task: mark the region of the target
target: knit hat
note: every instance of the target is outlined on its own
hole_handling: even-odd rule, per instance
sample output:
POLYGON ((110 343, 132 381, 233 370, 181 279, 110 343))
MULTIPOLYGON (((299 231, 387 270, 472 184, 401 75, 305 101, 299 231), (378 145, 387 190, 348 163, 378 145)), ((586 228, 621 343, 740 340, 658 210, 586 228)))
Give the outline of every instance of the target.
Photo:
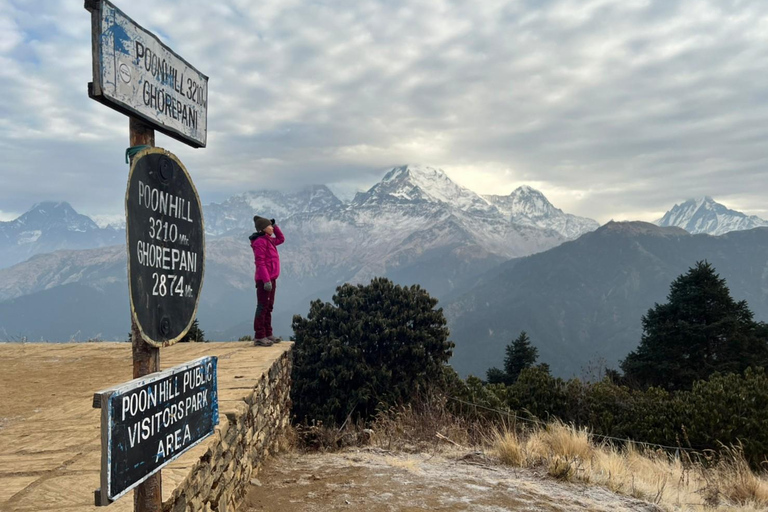
POLYGON ((262 231, 272 224, 270 220, 257 215, 253 217, 253 218, 255 226, 255 229, 260 232, 262 231))

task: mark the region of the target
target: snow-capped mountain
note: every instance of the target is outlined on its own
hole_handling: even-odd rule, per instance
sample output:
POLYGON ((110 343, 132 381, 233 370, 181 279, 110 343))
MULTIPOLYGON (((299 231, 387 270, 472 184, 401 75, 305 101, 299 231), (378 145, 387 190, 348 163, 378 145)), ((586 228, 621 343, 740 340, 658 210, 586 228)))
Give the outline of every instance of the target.
POLYGON ((423 203, 444 204, 465 212, 475 214, 490 214, 493 209, 490 204, 474 192, 453 182, 442 170, 427 166, 415 165, 406 165, 391 169, 380 182, 364 193, 358 193, 352 202, 354 207, 366 207, 385 204, 408 205, 423 203))
POLYGON ((309 213, 321 211, 329 211, 342 206, 342 202, 325 185, 315 185, 301 190, 295 193, 284 193, 269 190, 253 191, 231 197, 222 203, 213 203, 204 206, 205 229, 207 235, 218 236, 231 233, 253 230, 253 216, 257 214, 269 218, 275 218, 281 221, 300 213, 309 213))
POLYGON ((717 236, 728 232, 746 230, 757 227, 768 226, 768 221, 756 216, 748 216, 741 212, 730 209, 708 197, 696 199, 690 199, 681 204, 677 204, 660 219, 653 222, 660 226, 675 226, 680 227, 693 234, 708 234, 717 236))
POLYGON ((564 213, 561 209, 554 207, 540 191, 524 185, 518 188, 507 196, 491 195, 483 196, 488 202, 500 210, 513 223, 523 225, 555 230, 568 239, 575 239, 585 233, 596 230, 599 226, 598 222, 591 219, 564 213))
POLYGON ((67 202, 43 202, 34 205, 31 209, 14 220, 0 223, 0 268, 9 266, 24 260, 34 255, 62 249, 85 249, 99 247, 124 242, 125 238, 124 231, 109 228, 101 228, 87 216, 77 213, 67 202))
MULTIPOLYGON (((326 186, 315 186, 293 194, 260 191, 237 195, 222 203, 204 206, 207 255, 205 279, 199 317, 211 333, 229 332, 237 337, 247 334, 253 299, 253 258, 247 237, 253 230, 253 214, 276 219, 288 240, 281 248, 281 311, 276 310, 275 325, 281 325, 280 334, 288 334, 292 314, 305 312, 311 299, 329 299, 335 287, 345 282, 362 283, 375 276, 386 276, 402 284, 419 283, 438 299, 468 289, 478 277, 502 261, 547 250, 567 240, 556 230, 511 222, 509 216, 472 191, 453 183, 441 170, 422 166, 404 166, 391 169, 380 182, 345 205, 326 186), (246 319, 239 333, 232 326, 246 319)), ((103 305, 105 318, 120 317, 119 300, 105 296, 127 287, 123 249, 105 248, 75 253, 41 256, 1 272, 0 302, 14 300, 15 308, 23 308, 19 300, 48 305, 65 286, 75 295, 84 294, 83 303, 103 305), (88 293, 106 295, 95 301, 88 293)))
MULTIPOLYGON (((533 222, 517 222, 490 202, 474 192, 455 183, 441 169, 418 165, 405 165, 390 169, 379 182, 363 193, 358 193, 349 204, 342 203, 326 186, 315 186, 295 194, 261 191, 238 195, 222 203, 204 206, 207 234, 217 236, 243 236, 253 231, 251 217, 255 212, 265 217, 278 219, 278 224, 301 237, 302 249, 297 252, 294 262, 311 274, 319 261, 343 262, 345 269, 356 269, 351 279, 358 282, 408 264, 422 257, 426 252, 451 248, 464 252, 462 259, 507 259, 545 250, 569 238, 561 234, 561 230, 575 238, 574 229, 566 230, 570 217, 554 207, 539 192, 529 190, 552 211, 540 211, 537 218, 539 225, 533 222), (558 215, 561 223, 554 219, 550 222, 557 230, 543 224, 548 215, 558 215)), ((521 209, 526 198, 519 198, 518 203, 521 209)))

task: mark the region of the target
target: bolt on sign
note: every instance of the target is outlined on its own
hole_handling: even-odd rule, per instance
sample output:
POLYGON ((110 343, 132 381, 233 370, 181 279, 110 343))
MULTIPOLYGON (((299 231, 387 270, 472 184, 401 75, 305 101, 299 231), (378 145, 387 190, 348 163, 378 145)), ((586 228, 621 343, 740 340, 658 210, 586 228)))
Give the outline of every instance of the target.
POLYGON ((161 148, 148 148, 136 154, 132 161, 126 196, 126 221, 129 287, 132 314, 145 341, 155 347, 170 346, 184 337, 195 319, 204 273, 204 229, 201 204, 195 187, 186 169, 176 156, 161 148))
POLYGON ((109 505, 188 450, 212 434, 219 420, 217 384, 217 357, 211 356, 198 359, 176 367, 94 393, 93 406, 101 409, 102 452, 101 487, 96 493, 96 505, 109 505))
POLYGON ((85 7, 91 12, 92 30, 93 82, 89 84, 89 97, 125 114, 139 117, 164 133, 194 147, 205 147, 207 136, 207 108, 208 78, 164 44, 153 34, 140 26, 107 0, 86 0, 85 7))

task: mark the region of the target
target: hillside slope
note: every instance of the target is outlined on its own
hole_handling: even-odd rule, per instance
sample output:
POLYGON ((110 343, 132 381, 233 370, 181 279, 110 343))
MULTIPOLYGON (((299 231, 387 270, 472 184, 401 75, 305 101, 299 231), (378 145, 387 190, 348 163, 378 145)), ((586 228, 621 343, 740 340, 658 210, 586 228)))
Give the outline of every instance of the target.
POLYGON ((679 228, 664 228, 641 222, 616 223, 612 222, 595 231, 548 251, 505 263, 482 278, 476 287, 446 305, 452 337, 457 344, 451 363, 460 373, 484 376, 489 366, 502 366, 505 346, 523 330, 528 332, 533 343, 539 350, 539 360, 550 364, 554 373, 563 376, 577 375, 588 362, 602 357, 613 366, 640 342, 641 318, 656 302, 665 302, 670 283, 698 260, 708 260, 727 281, 734 299, 746 299, 758 320, 768 320, 768 228, 734 232, 722 236, 692 235, 679 228))

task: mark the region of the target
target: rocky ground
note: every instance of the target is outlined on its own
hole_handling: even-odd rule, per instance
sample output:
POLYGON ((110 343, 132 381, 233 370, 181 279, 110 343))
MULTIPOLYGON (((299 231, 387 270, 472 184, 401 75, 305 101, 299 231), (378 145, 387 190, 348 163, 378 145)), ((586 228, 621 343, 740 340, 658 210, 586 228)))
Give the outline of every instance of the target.
POLYGON ((401 511, 458 511, 469 510, 483 512, 526 511, 661 511, 656 505, 615 494, 603 488, 581 484, 556 481, 540 471, 508 467, 496 464, 481 455, 456 453, 435 455, 423 454, 398 454, 376 449, 350 449, 339 453, 321 454, 286 453, 268 463, 250 490, 242 510, 253 512, 307 512, 337 510, 364 510, 368 512, 401 511))

